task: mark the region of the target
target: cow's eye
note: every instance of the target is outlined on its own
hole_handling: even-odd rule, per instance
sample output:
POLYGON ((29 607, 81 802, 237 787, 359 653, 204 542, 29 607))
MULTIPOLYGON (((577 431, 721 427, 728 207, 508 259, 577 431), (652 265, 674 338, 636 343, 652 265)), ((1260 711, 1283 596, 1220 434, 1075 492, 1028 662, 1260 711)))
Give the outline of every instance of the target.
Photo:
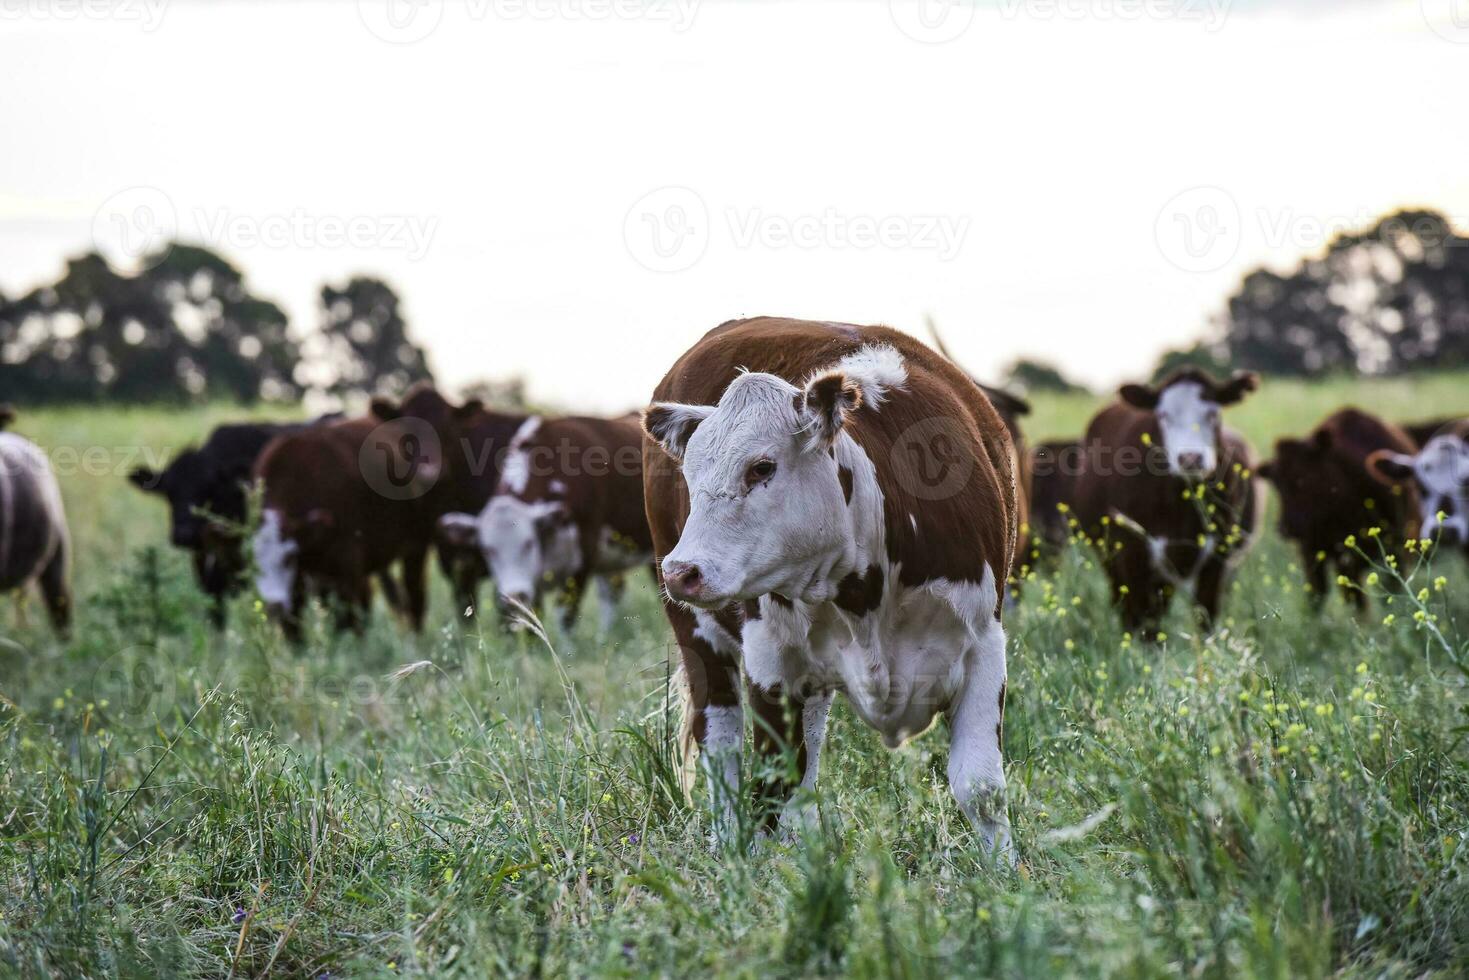
POLYGON ((751 464, 746 473, 746 484, 752 486, 770 479, 776 471, 776 463, 768 459, 762 459, 751 464))

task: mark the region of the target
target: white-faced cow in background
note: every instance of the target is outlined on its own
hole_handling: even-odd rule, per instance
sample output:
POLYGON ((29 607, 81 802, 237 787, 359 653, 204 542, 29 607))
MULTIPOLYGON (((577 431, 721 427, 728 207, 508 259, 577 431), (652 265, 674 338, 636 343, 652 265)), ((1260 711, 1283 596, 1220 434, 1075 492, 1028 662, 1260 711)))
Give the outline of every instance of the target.
MULTIPOLYGON (((721 836, 732 830, 745 726, 739 675, 746 674, 756 753, 767 761, 786 747, 794 753, 803 789, 814 789, 828 710, 837 691, 893 748, 926 731, 940 713, 949 717, 951 739, 948 772, 953 792, 989 848, 1010 849, 1000 742, 1006 671, 1003 595, 1017 534, 1014 453, 1004 425, 987 399, 961 370, 911 337, 885 327, 760 318, 728 323, 710 332, 675 364, 657 388, 644 422, 651 439, 644 456, 648 516, 689 695, 686 734, 698 743, 721 836)), ((783 802, 792 788, 780 780, 760 792, 768 805, 783 802)), ((811 815, 805 799, 788 814, 797 819, 811 815)), ((779 807, 771 805, 765 821, 777 820, 779 807)))
POLYGON ((1184 369, 1156 386, 1123 385, 1118 401, 1103 409, 1092 421, 1083 441, 1081 468, 1073 489, 1077 517, 1084 531, 1101 545, 1101 556, 1126 630, 1141 631, 1153 639, 1174 593, 1189 594, 1209 627, 1215 621, 1229 573, 1252 541, 1259 516, 1260 497, 1253 483, 1251 450, 1243 437, 1222 425, 1222 411, 1259 387, 1256 375, 1242 372, 1224 383, 1197 369, 1184 369))
MULTIPOLYGON (((0 593, 24 588, 37 582, 52 624, 62 634, 69 628, 72 599, 68 583, 70 544, 61 495, 47 456, 34 444, 15 433, 0 431, 0 593)), ((4 430, 15 417, 9 406, 0 406, 0 430, 4 430)))
POLYGON ((1463 547, 1469 555, 1469 418, 1448 426, 1428 440, 1416 456, 1386 451, 1374 453, 1368 463, 1378 477, 1390 483, 1409 483, 1416 486, 1421 516, 1421 536, 1447 547, 1463 547))
POLYGON ((526 419, 519 429, 502 464, 499 487, 479 514, 451 513, 439 519, 438 537, 459 547, 478 547, 493 580, 505 623, 514 622, 514 604, 538 610, 548 590, 560 593, 563 626, 569 629, 574 623, 588 580, 597 581, 604 633, 613 625, 626 571, 647 565, 653 553, 643 503, 642 464, 642 432, 635 415, 612 419, 578 417, 526 419))

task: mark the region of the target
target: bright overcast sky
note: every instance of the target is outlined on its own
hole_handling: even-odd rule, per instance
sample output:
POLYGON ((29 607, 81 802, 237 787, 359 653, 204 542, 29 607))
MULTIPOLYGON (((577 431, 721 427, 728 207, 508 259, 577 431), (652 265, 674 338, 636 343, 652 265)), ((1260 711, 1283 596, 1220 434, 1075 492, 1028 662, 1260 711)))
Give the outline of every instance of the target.
POLYGON ((1399 205, 1435 206, 1469 226, 1469 9, 1456 27, 1449 1, 1255 3, 1244 0, 999 0, 981 5, 685 0, 425 0, 247 3, 146 0, 0 0, 0 289, 13 294, 56 276, 64 258, 99 245, 119 260, 162 228, 215 247, 244 269, 255 291, 284 304, 298 330, 315 324, 318 285, 362 272, 383 276, 403 295, 411 325, 445 384, 524 374, 534 397, 592 411, 642 404, 667 366, 705 330, 728 318, 764 313, 891 324, 916 333, 931 313, 971 370, 992 376, 1018 354, 1038 355, 1097 385, 1147 370, 1160 350, 1196 337, 1247 268, 1320 250, 1323 226, 1355 226, 1399 205))

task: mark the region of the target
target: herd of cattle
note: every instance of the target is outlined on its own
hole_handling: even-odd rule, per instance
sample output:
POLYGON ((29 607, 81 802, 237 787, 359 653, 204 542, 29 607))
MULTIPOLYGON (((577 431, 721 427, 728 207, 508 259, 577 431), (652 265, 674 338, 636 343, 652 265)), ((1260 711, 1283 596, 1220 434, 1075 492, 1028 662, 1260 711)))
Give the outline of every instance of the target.
MULTIPOLYGON (((377 398, 364 418, 327 417, 303 424, 225 424, 162 471, 134 470, 132 483, 169 501, 172 543, 187 550, 220 624, 228 597, 251 581, 270 616, 294 636, 309 597, 325 598, 342 628, 361 628, 376 586, 415 629, 424 623, 428 553, 433 550, 461 611, 472 616, 486 578, 508 623, 557 593, 568 626, 590 581, 596 581, 605 625, 614 617, 624 575, 650 566, 681 653, 688 698, 686 736, 698 746, 721 828, 732 826, 747 708, 753 714, 756 752, 795 750, 801 787, 814 786, 829 704, 837 691, 894 747, 928 728, 940 713, 949 719, 951 788, 988 846, 1007 847, 1001 743, 1006 671, 1002 613, 1033 565, 1075 537, 1095 546, 1126 629, 1154 637, 1173 596, 1188 595, 1211 624, 1230 574, 1256 535, 1265 478, 1281 496, 1281 533, 1298 542, 1315 597, 1325 598, 1330 568, 1357 582, 1367 562, 1346 540, 1371 535, 1392 553, 1419 539, 1469 548, 1469 420, 1401 427, 1356 409, 1342 409, 1301 439, 1282 439, 1264 464, 1220 416, 1258 388, 1252 373, 1221 380, 1187 369, 1154 386, 1125 385, 1079 440, 1027 448, 1019 424, 1024 401, 982 386, 942 354, 892 329, 757 317, 715 328, 673 365, 640 418, 545 417, 498 412, 420 387, 398 402, 377 398)), ((66 627, 68 542, 58 489, 39 449, 14 434, 0 432, 0 590, 38 581, 56 626, 66 627)), ((761 785, 769 819, 805 815, 796 786, 761 785)))

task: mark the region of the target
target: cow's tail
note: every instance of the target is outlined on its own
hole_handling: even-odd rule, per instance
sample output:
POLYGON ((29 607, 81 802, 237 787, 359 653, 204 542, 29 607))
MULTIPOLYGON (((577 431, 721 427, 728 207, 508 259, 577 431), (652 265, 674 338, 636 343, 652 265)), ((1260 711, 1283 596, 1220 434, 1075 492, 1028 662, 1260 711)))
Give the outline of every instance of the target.
POLYGON ((673 674, 672 681, 678 700, 679 726, 676 744, 676 761, 678 782, 686 801, 691 802, 697 775, 696 764, 697 744, 693 728, 695 714, 691 688, 684 666, 681 662, 673 674))

